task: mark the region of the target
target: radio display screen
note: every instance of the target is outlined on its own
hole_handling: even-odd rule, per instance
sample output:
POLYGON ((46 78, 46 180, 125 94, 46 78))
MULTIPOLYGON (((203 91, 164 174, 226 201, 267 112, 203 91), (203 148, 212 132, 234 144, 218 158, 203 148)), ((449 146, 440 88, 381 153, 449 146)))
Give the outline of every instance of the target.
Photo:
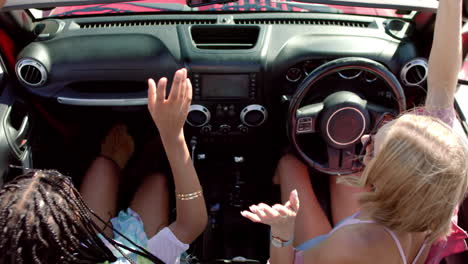
POLYGON ((211 74, 209 75, 201 75, 201 96, 204 98, 248 98, 249 92, 249 74, 229 74, 223 75, 211 74))

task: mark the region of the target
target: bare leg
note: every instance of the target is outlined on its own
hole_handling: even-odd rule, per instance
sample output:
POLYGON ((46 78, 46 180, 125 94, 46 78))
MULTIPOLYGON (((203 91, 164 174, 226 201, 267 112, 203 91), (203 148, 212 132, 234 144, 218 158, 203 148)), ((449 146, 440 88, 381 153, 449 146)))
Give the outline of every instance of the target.
POLYGON ((336 183, 337 176, 330 176, 330 185, 331 207, 333 223, 335 225, 340 221, 346 217, 350 216, 355 213, 359 211, 358 194, 365 190, 362 188, 353 187, 343 184, 336 183))
POLYGON ((160 173, 156 173, 146 177, 138 189, 130 205, 131 209, 138 213, 142 220, 143 220, 145 232, 149 239, 156 234, 164 227, 168 225, 169 215, 169 200, 167 182, 166 177, 160 173))
POLYGON ((331 226, 313 191, 307 167, 293 155, 287 154, 280 159, 275 173, 275 177, 279 179, 281 186, 281 196, 283 203, 289 199, 289 195, 292 190, 296 189, 298 192, 300 203, 300 208, 296 219, 294 237, 294 246, 298 246, 304 242, 319 235, 326 234, 331 230, 331 226))
MULTIPOLYGON (((117 214, 117 207, 118 191, 120 175, 120 171, 126 164, 133 152, 134 146, 133 138, 128 134, 126 125, 118 124, 111 129, 104 139, 101 145, 101 156, 95 159, 88 170, 84 178, 80 187, 80 192, 84 200, 93 211, 102 219, 107 222, 117 214)), ((111 229, 107 228, 105 224, 95 218, 93 220, 103 229, 106 235, 112 237, 113 233, 111 229)))
MULTIPOLYGON (((84 200, 91 209, 102 219, 107 222, 117 214, 117 197, 120 173, 119 167, 112 161, 103 157, 97 157, 93 162, 84 177, 80 188, 80 192, 84 200)), ((105 228, 105 224, 101 223, 98 219, 94 218, 94 220, 100 228, 104 230, 105 234, 111 237, 113 236, 112 230, 108 228, 105 228)))

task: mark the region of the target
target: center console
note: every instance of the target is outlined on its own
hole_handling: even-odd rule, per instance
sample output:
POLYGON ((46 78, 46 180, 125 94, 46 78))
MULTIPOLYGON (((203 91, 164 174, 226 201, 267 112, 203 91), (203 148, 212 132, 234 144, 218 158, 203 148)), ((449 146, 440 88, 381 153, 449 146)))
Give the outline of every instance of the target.
POLYGON ((193 88, 193 102, 190 108, 186 123, 192 128, 195 134, 214 137, 247 135, 257 128, 262 126, 266 121, 268 117, 268 112, 265 106, 262 105, 258 95, 261 86, 259 73, 228 73, 224 74, 204 73, 193 73, 191 77, 193 88))

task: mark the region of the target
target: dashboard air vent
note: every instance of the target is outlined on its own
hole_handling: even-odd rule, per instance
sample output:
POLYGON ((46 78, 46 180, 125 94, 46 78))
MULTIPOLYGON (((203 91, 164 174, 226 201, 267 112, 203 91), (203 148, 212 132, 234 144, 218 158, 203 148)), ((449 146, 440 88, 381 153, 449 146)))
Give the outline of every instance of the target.
POLYGON ((334 26, 355 27, 362 28, 366 28, 370 26, 371 22, 351 21, 340 20, 318 19, 238 19, 234 21, 237 24, 243 24, 241 25, 248 24, 246 25, 252 24, 256 25, 260 24, 264 24, 268 25, 272 24, 277 25, 311 25, 334 26))
POLYGON ((404 65, 401 71, 400 77, 404 85, 409 86, 418 86, 426 80, 428 75, 428 64, 426 59, 424 58, 417 58, 410 61, 404 65))
POLYGON ((172 19, 170 20, 152 20, 130 21, 106 22, 84 23, 79 23, 80 28, 84 29, 103 28, 131 27, 144 26, 151 26, 172 25, 183 25, 188 24, 186 25, 211 24, 215 24, 217 20, 213 20, 205 19, 204 20, 198 19, 188 19, 186 20, 172 19))
POLYGON ((35 60, 29 59, 23 59, 18 62, 16 66, 16 72, 19 79, 21 81, 27 85, 35 87, 41 86, 46 82, 47 78, 47 72, 45 68, 42 64, 35 60))
POLYGON ((195 26, 191 28, 191 36, 197 48, 202 49, 250 49, 254 47, 257 42, 259 34, 259 28, 254 26, 247 27, 243 26, 221 26, 223 27, 215 26, 195 26))

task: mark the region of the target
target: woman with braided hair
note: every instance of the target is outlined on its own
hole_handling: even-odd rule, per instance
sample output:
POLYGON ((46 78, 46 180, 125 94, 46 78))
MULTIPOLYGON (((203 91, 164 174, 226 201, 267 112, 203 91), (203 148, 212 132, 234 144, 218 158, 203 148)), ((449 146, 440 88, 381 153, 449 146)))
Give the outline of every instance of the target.
POLYGON ((168 191, 162 175, 150 175, 139 188, 128 209, 117 213, 117 195, 119 172, 126 164, 133 150, 133 142, 123 126, 115 126, 103 141, 101 154, 93 163, 84 178, 79 192, 73 186, 71 179, 55 171, 31 170, 6 184, 0 192, 0 264, 21 263, 95 263, 105 262, 132 263, 179 263, 179 256, 204 229, 207 221, 207 213, 200 184, 189 154, 184 137, 183 127, 191 101, 192 87, 185 68, 176 72, 168 99, 165 94, 167 82, 167 78, 160 78, 157 89, 153 79, 148 79, 148 108, 159 131, 172 171, 176 192, 176 203, 177 217, 173 223, 168 224, 168 191))
POLYGON ((99 237, 101 230, 91 219, 92 212, 83 201, 78 191, 74 188, 70 178, 62 175, 56 171, 40 171, 32 170, 16 178, 5 186, 0 193, 1 200, 0 223, 0 263, 93 263, 117 260, 110 250, 99 237))

